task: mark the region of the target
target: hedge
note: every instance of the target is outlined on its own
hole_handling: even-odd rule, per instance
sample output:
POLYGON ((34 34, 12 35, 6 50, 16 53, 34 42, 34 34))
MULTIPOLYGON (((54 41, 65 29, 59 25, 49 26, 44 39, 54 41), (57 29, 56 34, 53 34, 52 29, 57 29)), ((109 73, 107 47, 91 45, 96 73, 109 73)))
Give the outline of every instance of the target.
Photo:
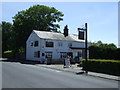
POLYGON ((90 46, 89 49, 89 58, 92 59, 109 59, 120 60, 120 54, 119 56, 120 52, 120 48, 110 48, 107 46, 103 48, 104 47, 96 46, 90 46))
POLYGON ((104 61, 91 61, 93 60, 89 61, 91 60, 87 61, 88 62, 84 61, 82 62, 83 66, 83 70, 86 70, 94 72, 103 73, 113 75, 120 76, 120 62, 104 61))

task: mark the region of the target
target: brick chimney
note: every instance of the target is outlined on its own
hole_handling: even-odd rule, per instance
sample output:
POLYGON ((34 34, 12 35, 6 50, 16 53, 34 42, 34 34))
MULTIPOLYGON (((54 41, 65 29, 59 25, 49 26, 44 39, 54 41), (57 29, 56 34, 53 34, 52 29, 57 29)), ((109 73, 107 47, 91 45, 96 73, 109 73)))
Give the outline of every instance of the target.
POLYGON ((68 29, 69 31, 67 24, 64 28, 64 35, 65 37, 68 36, 68 29))

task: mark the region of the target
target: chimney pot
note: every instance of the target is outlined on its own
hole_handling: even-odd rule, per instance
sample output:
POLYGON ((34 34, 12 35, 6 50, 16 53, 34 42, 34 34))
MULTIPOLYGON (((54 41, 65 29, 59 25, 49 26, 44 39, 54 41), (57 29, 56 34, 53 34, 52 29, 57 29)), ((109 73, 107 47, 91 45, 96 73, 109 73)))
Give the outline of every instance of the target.
POLYGON ((67 24, 64 28, 64 35, 65 37, 68 36, 68 29, 69 31, 67 24))

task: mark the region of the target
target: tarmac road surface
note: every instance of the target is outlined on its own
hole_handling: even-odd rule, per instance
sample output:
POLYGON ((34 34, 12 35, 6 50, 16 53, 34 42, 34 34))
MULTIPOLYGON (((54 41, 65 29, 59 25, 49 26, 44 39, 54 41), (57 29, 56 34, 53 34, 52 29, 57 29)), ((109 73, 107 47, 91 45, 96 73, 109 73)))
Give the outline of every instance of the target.
POLYGON ((16 62, 0 62, 1 63, 2 63, 2 88, 118 88, 118 81, 106 79, 97 77, 82 75, 77 75, 73 73, 61 71, 51 69, 28 64, 23 64, 16 62))

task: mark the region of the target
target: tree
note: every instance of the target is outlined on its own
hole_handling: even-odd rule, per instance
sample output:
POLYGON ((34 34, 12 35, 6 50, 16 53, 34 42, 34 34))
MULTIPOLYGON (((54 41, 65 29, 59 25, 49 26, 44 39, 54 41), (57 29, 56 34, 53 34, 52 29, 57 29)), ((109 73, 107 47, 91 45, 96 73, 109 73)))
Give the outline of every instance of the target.
POLYGON ((98 44, 102 44, 102 41, 99 40, 97 43, 98 44))
POLYGON ((7 50, 11 50, 12 48, 12 33, 11 35, 12 31, 12 24, 8 22, 3 21, 2 24, 2 50, 3 52, 7 50))
POLYGON ((96 42, 98 43, 92 43, 90 47, 89 46, 89 51, 90 55, 89 55, 91 59, 117 59, 118 61, 119 57, 118 59, 119 54, 118 56, 119 51, 116 46, 116 45, 112 43, 110 44, 105 44, 100 41, 96 42))
POLYGON ((108 44, 108 48, 115 49, 117 48, 115 44, 111 43, 112 44, 108 44))
POLYGON ((33 30, 48 31, 52 31, 50 30, 57 32, 57 29, 60 28, 59 24, 56 23, 59 22, 63 20, 62 16, 63 17, 64 16, 62 12, 59 11, 53 7, 49 7, 41 5, 36 5, 34 6, 33 6, 28 9, 21 11, 17 12, 19 13, 17 14, 12 18, 14 19, 13 22, 14 29, 16 40, 15 45, 16 43, 16 47, 17 49, 23 47, 25 48, 26 41, 28 37, 32 31, 33 30))

